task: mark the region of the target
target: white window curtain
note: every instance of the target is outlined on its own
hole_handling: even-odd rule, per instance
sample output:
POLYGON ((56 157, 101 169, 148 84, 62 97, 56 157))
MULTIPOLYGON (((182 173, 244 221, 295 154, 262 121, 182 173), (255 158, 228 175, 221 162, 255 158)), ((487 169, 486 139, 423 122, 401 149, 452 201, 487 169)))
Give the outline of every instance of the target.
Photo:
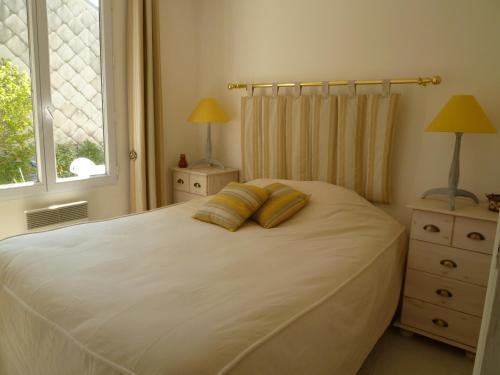
POLYGON ((390 170, 395 123, 395 116, 400 94, 370 94, 368 95, 299 95, 248 96, 242 98, 242 141, 242 178, 246 181, 257 178, 279 178, 299 180, 321 180, 352 189, 373 202, 390 203, 390 170))

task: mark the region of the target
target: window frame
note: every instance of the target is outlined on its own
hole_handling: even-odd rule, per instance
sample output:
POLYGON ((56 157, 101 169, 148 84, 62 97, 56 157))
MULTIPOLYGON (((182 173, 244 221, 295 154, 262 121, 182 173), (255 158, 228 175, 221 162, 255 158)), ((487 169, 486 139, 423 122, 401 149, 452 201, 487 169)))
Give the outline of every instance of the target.
POLYGON ((116 148, 116 140, 114 99, 112 32, 112 0, 101 0, 99 9, 101 60, 101 85, 103 105, 103 141, 105 149, 106 174, 93 176, 86 178, 73 177, 58 179, 56 171, 56 159, 52 117, 49 111, 52 107, 50 77, 50 51, 46 0, 25 0, 27 7, 27 20, 30 50, 30 70, 32 90, 33 115, 36 151, 37 157, 38 181, 0 186, 0 200, 14 199, 46 193, 82 190, 116 183, 118 179, 118 170, 116 148))

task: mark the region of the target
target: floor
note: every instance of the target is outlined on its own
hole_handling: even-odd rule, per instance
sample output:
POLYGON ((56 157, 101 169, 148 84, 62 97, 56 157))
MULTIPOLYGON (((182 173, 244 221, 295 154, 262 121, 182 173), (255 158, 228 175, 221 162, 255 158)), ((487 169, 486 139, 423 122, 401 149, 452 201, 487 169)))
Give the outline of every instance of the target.
POLYGON ((464 351, 417 335, 410 337, 404 337, 400 335, 398 329, 391 327, 384 334, 366 360, 358 375, 468 375, 472 374, 473 365, 473 361, 465 356, 464 351))

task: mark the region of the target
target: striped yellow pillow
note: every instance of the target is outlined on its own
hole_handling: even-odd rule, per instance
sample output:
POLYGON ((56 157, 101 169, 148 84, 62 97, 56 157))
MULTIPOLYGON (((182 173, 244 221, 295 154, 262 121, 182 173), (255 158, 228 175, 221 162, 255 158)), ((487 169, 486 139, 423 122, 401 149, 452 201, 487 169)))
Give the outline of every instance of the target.
POLYGON ((268 199, 269 195, 268 190, 253 185, 243 184, 232 182, 223 189, 208 202, 197 211, 193 218, 206 222, 215 224, 223 227, 231 231, 236 231, 245 221, 249 217, 268 199))
POLYGON ((279 183, 274 183, 265 187, 265 188, 270 194, 269 198, 255 213, 252 218, 265 228, 271 228, 276 226, 288 219, 303 208, 309 202, 309 196, 286 185, 279 183))

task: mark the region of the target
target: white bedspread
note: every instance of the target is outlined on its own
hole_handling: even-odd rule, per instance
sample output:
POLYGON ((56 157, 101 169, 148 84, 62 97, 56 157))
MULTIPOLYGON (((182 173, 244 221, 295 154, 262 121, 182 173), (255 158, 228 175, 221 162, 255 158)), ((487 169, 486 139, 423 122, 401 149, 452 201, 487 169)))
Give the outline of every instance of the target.
MULTIPOLYGON (((309 205, 292 219, 273 229, 264 229, 250 221, 235 233, 192 219, 192 215, 205 200, 196 200, 147 213, 11 238, 0 242, 0 371, 1 375, 60 374, 217 374, 346 374, 355 373, 395 312, 401 286, 405 236, 403 226, 351 191, 321 182, 284 182, 312 195, 309 205)), ((270 181, 258 180, 257 184, 264 185, 270 181)))

